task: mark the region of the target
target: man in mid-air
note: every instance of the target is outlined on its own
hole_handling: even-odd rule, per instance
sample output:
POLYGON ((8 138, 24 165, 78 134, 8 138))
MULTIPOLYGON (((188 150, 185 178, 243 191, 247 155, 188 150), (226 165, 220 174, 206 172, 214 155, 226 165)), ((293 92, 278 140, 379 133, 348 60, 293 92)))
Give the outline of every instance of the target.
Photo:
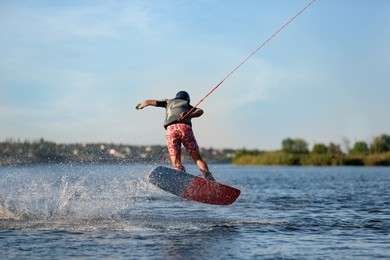
POLYGON ((169 155, 174 168, 179 171, 185 172, 185 168, 182 164, 181 159, 181 145, 183 145, 207 180, 216 181, 209 170, 207 165, 200 155, 199 147, 192 129, 192 124, 191 119, 194 118, 199 117, 203 114, 203 110, 199 108, 194 109, 190 104, 190 95, 185 91, 179 91, 173 99, 155 100, 146 100, 136 106, 137 111, 145 107, 149 106, 162 107, 166 108, 166 115, 164 125, 165 130, 166 128, 166 137, 169 155))

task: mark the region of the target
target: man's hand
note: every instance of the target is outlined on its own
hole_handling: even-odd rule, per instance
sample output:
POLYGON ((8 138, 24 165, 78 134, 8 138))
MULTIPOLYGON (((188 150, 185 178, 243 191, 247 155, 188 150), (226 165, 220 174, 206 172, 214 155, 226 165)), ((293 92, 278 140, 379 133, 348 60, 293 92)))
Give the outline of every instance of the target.
POLYGON ((155 100, 147 100, 143 101, 144 102, 138 104, 135 108, 138 110, 142 109, 149 106, 157 106, 157 101, 155 100))

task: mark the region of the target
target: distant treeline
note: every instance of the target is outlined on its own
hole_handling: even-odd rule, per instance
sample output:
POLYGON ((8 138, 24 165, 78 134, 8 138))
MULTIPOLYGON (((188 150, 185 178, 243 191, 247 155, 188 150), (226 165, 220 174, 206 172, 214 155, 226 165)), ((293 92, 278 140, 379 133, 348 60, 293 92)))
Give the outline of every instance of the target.
MULTIPOLYGON (((31 164, 58 163, 151 163, 169 163, 169 159, 166 146, 160 145, 139 146, 119 144, 113 144, 101 143, 93 144, 89 143, 81 144, 59 144, 41 139, 33 142, 8 139, 4 142, 0 142, 0 166, 26 165, 31 164)), ((209 163, 230 163, 234 152, 232 149, 209 149, 201 148, 202 155, 209 163)), ((185 152, 183 152, 183 161, 187 162, 191 160, 185 152)))
MULTIPOLYGON (((358 141, 344 153, 338 144, 331 143, 327 145, 322 143, 316 143, 310 151, 307 142, 300 138, 293 139, 289 138, 283 140, 281 150, 275 151, 267 151, 240 149, 225 149, 201 148, 202 157, 209 163, 232 163, 236 165, 291 165, 336 166, 350 165, 359 166, 390 166, 390 135, 383 134, 374 138, 371 144, 362 141, 358 141)), ((31 164, 56 163, 170 163, 166 146, 160 145, 138 146, 131 145, 99 143, 95 144, 59 144, 41 139, 33 142, 8 139, 4 142, 0 142, 0 166, 25 165, 31 164)), ((193 160, 183 151, 183 162, 189 162, 193 160)))
POLYGON ((236 151, 233 157, 233 163, 237 165, 299 165, 328 166, 343 166, 347 165, 360 166, 390 166, 390 135, 383 134, 374 138, 370 145, 364 141, 358 141, 344 154, 339 145, 332 143, 328 145, 322 143, 318 143, 314 145, 311 151, 308 148, 308 144, 305 140, 300 138, 294 139, 288 138, 283 140, 281 150, 277 151, 268 152, 256 150, 250 150, 242 149, 236 151))

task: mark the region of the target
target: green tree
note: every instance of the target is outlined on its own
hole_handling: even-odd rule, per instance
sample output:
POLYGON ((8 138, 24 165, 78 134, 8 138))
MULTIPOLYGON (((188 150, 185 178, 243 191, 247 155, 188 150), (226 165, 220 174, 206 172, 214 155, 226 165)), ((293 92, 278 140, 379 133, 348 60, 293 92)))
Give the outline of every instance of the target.
POLYGON ((328 153, 331 154, 335 154, 333 155, 338 154, 338 155, 342 154, 342 149, 341 151, 340 145, 335 144, 331 142, 328 147, 328 153))
POLYGON ((303 139, 297 138, 299 139, 295 139, 295 147, 294 152, 297 153, 308 153, 309 151, 308 147, 308 143, 303 139))
POLYGON ((351 152, 354 154, 368 154, 369 150, 367 143, 363 141, 358 141, 357 143, 356 141, 353 147, 351 152))
POLYGON ((282 151, 287 153, 291 153, 293 151, 294 143, 295 143, 293 139, 289 138, 282 140, 282 151))
POLYGON ((288 138, 282 141, 282 151, 288 153, 307 153, 309 152, 308 147, 308 145, 306 141, 302 139, 298 138, 294 139, 288 138))
POLYGON ((370 147, 371 154, 372 153, 381 153, 390 151, 390 136, 385 134, 383 134, 379 136, 374 138, 373 142, 370 147))
POLYGON ((328 153, 328 148, 325 144, 319 143, 320 144, 316 144, 313 146, 312 153, 317 154, 324 154, 328 153))

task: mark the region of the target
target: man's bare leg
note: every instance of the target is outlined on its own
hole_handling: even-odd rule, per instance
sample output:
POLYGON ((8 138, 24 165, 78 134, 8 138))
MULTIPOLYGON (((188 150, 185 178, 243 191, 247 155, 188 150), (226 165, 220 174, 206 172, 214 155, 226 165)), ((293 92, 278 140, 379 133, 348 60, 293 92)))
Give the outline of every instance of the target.
POLYGON ((207 165, 203 160, 200 155, 199 151, 192 151, 190 154, 192 158, 197 165, 201 172, 204 174, 205 178, 210 180, 215 181, 215 180, 210 171, 207 165))
POLYGON ((171 161, 174 168, 179 171, 184 172, 186 171, 185 167, 182 165, 181 160, 181 155, 173 155, 175 156, 170 156, 171 161))

